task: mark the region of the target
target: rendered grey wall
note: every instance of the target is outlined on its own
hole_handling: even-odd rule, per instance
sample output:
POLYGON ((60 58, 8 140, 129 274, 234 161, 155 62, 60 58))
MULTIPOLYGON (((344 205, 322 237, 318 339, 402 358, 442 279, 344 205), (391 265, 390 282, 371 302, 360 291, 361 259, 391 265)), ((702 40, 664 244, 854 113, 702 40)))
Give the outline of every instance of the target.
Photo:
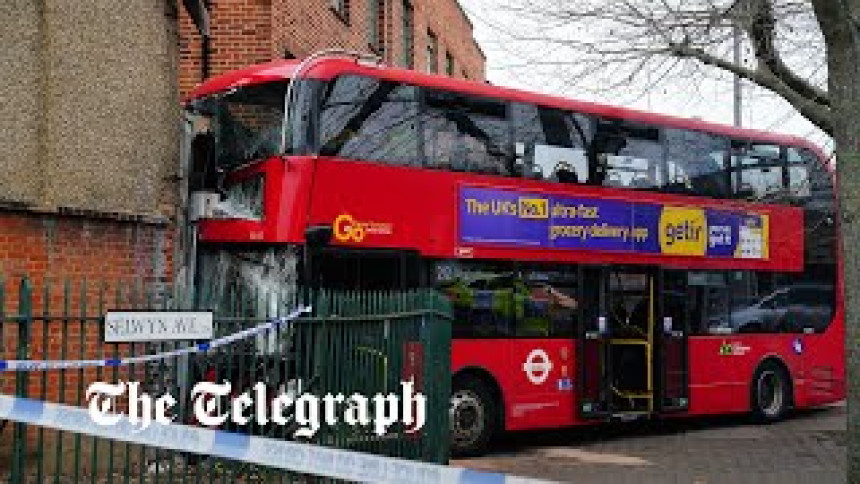
POLYGON ((21 0, 7 0, 0 3, 0 76, 2 83, 0 90, 0 202, 33 203, 39 197, 39 177, 36 169, 39 165, 40 80, 40 56, 39 17, 36 2, 21 0))
POLYGON ((176 79, 176 0, 5 0, 0 3, 0 73, 4 82, 0 89, 0 202, 26 202, 40 209, 72 208, 76 210, 158 216, 170 215, 175 188, 171 179, 178 166, 178 99, 176 79))

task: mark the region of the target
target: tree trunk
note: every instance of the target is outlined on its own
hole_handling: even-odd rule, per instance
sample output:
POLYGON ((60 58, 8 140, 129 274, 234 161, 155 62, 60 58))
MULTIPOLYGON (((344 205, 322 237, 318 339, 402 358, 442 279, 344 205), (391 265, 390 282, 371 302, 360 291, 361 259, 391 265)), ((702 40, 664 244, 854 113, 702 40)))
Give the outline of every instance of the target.
POLYGON ((860 33, 855 15, 860 15, 860 0, 817 0, 813 2, 817 18, 825 37, 829 75, 829 92, 831 100, 836 156, 842 238, 846 334, 846 349, 848 408, 848 482, 860 482, 860 33))

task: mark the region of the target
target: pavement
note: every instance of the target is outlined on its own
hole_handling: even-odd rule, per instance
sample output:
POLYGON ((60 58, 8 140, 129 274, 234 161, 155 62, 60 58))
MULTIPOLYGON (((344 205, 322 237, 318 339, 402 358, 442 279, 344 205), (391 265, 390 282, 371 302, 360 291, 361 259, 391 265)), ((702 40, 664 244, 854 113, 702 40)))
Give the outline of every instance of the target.
POLYGON ((820 409, 800 412, 783 421, 768 425, 754 424, 745 416, 686 419, 668 422, 634 422, 549 431, 509 433, 494 444, 484 457, 451 460, 451 465, 573 483, 624 483, 645 484, 656 483, 711 484, 734 483, 791 484, 798 483, 825 484, 846 482, 846 409, 844 403, 820 409))

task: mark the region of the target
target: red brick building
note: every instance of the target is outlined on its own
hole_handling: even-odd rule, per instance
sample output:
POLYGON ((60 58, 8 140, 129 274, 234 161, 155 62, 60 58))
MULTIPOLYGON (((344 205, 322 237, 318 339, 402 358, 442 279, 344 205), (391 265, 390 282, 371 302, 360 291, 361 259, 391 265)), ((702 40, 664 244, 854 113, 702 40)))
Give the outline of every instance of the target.
POLYGON ((205 77, 253 64, 280 58, 301 58, 319 50, 336 47, 378 54, 387 64, 483 81, 485 74, 485 56, 473 38, 471 24, 457 0, 208 0, 210 15, 210 34, 207 46, 185 10, 180 15, 180 53, 179 82, 181 95, 186 94, 205 77))

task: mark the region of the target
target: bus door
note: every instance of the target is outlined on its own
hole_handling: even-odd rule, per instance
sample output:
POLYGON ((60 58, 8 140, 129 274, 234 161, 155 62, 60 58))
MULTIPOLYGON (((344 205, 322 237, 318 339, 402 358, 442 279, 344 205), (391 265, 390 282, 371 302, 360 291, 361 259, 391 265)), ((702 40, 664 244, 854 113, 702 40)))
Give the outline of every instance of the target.
POLYGON ((645 267, 584 267, 581 296, 583 316, 579 339, 580 384, 578 388, 580 414, 584 418, 624 417, 650 414, 654 409, 654 384, 653 361, 656 281, 655 270, 645 267))
POLYGON ((688 337, 692 313, 692 303, 696 298, 695 289, 687 284, 687 272, 678 270, 664 270, 659 272, 658 323, 656 329, 655 354, 656 386, 659 397, 657 410, 663 413, 686 411, 689 405, 688 344, 688 337))
POLYGON ((581 314, 576 355, 579 370, 577 390, 579 412, 582 418, 600 418, 609 414, 609 381, 606 375, 609 373, 609 360, 606 353, 608 334, 603 315, 606 313, 603 306, 606 300, 606 269, 602 267, 583 266, 580 288, 581 314))

